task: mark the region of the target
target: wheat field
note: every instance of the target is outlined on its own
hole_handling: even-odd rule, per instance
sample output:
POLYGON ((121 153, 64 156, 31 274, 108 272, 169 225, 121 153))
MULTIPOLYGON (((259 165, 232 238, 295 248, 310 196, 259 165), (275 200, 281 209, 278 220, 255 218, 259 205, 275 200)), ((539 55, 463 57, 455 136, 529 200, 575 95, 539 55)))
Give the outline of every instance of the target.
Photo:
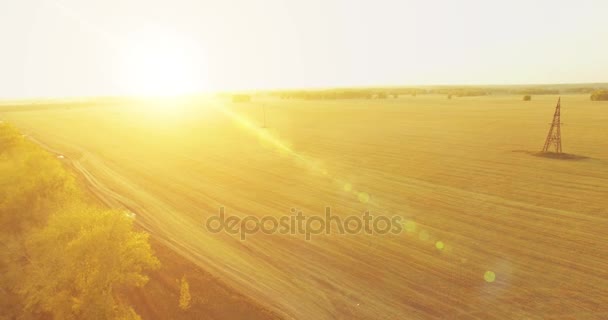
POLYGON ((503 95, 449 99, 435 94, 384 100, 303 101, 258 97, 249 103, 232 103, 217 99, 204 99, 116 102, 72 107, 68 104, 41 108, 0 110, 0 119, 12 123, 38 143, 58 154, 85 180, 91 191, 110 206, 125 207, 137 214, 137 223, 173 250, 224 280, 231 286, 287 318, 310 319, 435 319, 600 319, 608 316, 608 252, 606 237, 608 226, 608 103, 589 101, 588 95, 562 95, 563 151, 579 157, 567 160, 534 156, 542 147, 558 96, 534 96, 531 102, 522 101, 521 96, 503 95), (322 215, 328 205, 337 216, 359 215, 367 210, 376 215, 400 215, 410 223, 400 235, 317 235, 307 242, 302 235, 255 234, 242 241, 236 235, 208 233, 204 221, 223 207, 229 215, 287 216, 294 207, 306 214, 322 215), (266 128, 262 128, 264 105, 266 110, 266 128))

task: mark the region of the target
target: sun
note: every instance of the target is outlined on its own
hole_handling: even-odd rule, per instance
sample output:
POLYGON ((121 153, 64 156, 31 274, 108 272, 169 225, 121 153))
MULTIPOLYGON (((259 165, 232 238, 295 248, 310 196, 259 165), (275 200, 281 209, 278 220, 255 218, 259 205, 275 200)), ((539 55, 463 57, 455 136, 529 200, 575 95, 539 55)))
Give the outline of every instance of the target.
POLYGON ((171 96, 208 91, 208 85, 206 77, 206 71, 202 49, 192 41, 182 34, 171 34, 164 31, 148 31, 130 35, 124 46, 122 76, 124 90, 130 95, 147 96, 171 96))

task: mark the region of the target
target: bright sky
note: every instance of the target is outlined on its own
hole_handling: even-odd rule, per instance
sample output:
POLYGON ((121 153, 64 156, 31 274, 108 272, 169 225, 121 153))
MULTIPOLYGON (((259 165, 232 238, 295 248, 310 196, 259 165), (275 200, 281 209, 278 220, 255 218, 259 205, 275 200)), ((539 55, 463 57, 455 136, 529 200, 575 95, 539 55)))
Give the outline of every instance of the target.
POLYGON ((242 89, 395 85, 608 82, 608 0, 508 0, 502 1, 480 0, 372 0, 216 0, 0 0, 0 98, 75 96, 242 89))

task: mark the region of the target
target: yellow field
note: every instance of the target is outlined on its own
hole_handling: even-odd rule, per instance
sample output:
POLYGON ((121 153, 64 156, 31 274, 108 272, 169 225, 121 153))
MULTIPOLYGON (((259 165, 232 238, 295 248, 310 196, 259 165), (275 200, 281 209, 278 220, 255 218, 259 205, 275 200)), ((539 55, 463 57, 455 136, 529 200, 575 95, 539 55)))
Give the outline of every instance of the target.
POLYGON ((310 319, 355 318, 410 319, 426 318, 459 319, 599 319, 608 317, 608 126, 608 103, 590 102, 587 94, 562 96, 563 143, 565 152, 588 158, 575 160, 561 160, 533 156, 541 149, 558 96, 533 96, 533 102, 521 102, 521 95, 447 99, 443 96, 424 95, 397 99, 317 101, 258 99, 241 105, 213 100, 135 104, 130 103, 85 107, 62 107, 0 113, 0 119, 14 124, 38 142, 65 156, 65 161, 85 176, 93 191, 111 206, 126 206, 136 213, 138 222, 171 248, 287 318, 310 319), (205 218, 216 214, 222 205, 230 215, 288 215, 294 206, 309 215, 323 215, 326 205, 338 216, 361 215, 366 209, 375 215, 401 215, 411 221, 406 231, 397 236, 343 235, 315 236, 307 242, 302 235, 254 235, 241 242, 237 236, 207 233, 204 226, 205 218), (263 103, 266 107, 268 129, 261 129, 263 103), (483 277, 490 270, 496 279, 483 277))

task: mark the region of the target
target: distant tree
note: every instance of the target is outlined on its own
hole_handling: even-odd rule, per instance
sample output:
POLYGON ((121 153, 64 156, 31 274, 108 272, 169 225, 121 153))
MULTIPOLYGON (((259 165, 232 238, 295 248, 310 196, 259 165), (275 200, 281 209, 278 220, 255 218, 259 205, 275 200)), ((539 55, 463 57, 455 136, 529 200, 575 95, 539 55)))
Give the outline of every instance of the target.
POLYGON ((182 310, 186 310, 190 308, 191 304, 191 297, 189 287, 189 285, 184 275, 181 280, 180 287, 180 293, 179 306, 182 310))
POLYGON ((593 101, 608 101, 608 90, 596 90, 591 94, 590 99, 593 101))
POLYGON ((447 97, 447 99, 452 99, 452 95, 450 93, 447 97))
POLYGON ((523 96, 523 101, 531 101, 531 97, 530 95, 527 95, 523 96))
POLYGON ((159 262, 153 255, 148 239, 148 234, 132 230, 132 219, 120 211, 77 206, 52 215, 46 227, 32 234, 27 240, 26 255, 29 263, 23 271, 28 275, 18 290, 24 298, 26 311, 33 313, 45 312, 57 319, 140 319, 131 307, 116 299, 116 289, 142 286, 149 280, 144 271, 158 268, 159 262))
POLYGON ((590 94, 592 93, 596 90, 595 89, 590 87, 577 87, 573 88, 566 88, 561 91, 564 93, 581 93, 579 94, 586 93, 590 94))

